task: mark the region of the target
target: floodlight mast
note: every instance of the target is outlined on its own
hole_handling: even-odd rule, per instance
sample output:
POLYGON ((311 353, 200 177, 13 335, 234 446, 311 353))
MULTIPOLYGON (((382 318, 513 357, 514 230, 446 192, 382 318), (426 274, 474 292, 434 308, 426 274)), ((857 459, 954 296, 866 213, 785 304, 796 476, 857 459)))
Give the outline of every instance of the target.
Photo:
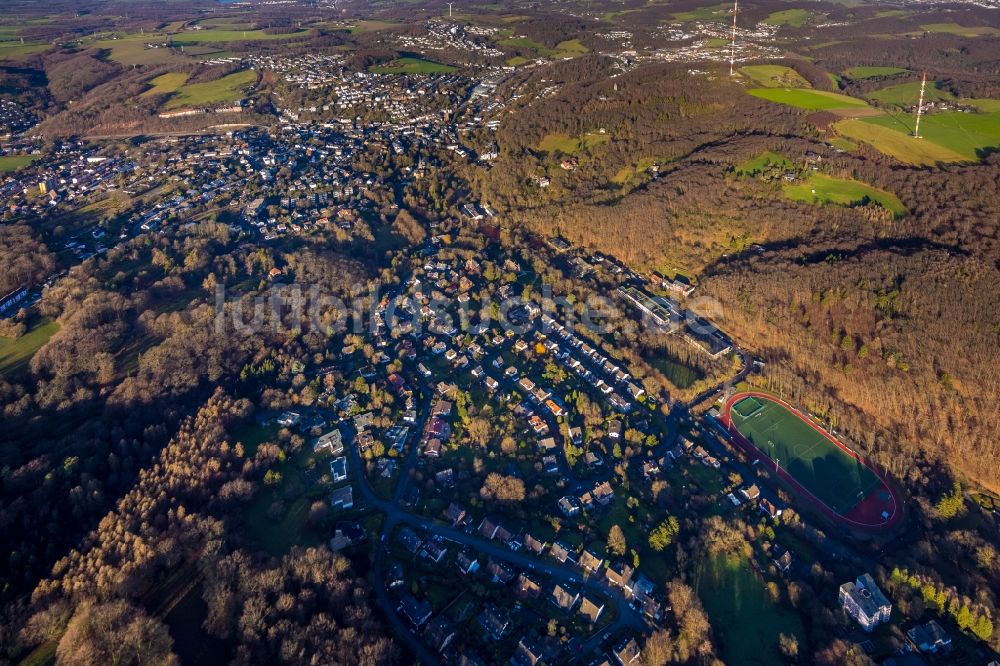
POLYGON ((924 71, 922 77, 918 103, 916 116, 915 127, 913 134, 914 138, 920 138, 919 128, 920 124, 925 93, 926 81, 926 71, 924 71))
POLYGON ((733 19, 731 43, 730 72, 730 76, 734 76, 735 51, 736 47, 736 26, 738 7, 738 0, 734 0, 733 19))

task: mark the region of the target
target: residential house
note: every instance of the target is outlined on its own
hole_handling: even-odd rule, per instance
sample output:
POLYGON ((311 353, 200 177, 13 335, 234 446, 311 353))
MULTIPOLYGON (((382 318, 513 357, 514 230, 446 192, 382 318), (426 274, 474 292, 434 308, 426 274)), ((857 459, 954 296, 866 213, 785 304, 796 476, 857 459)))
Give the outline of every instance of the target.
POLYGON ((414 626, 418 628, 428 621, 432 612, 432 606, 425 600, 418 600, 412 595, 408 593, 403 593, 400 604, 397 610, 409 620, 414 626))
POLYGON ((603 564, 603 558, 599 557, 592 551, 588 549, 583 551, 578 564, 585 570, 592 573, 598 571, 603 564))
POLYGON ((456 558, 456 564, 460 573, 464 575, 469 575, 476 572, 480 567, 478 560, 473 552, 467 549, 464 549, 459 552, 456 558))
POLYGON ((399 536, 399 540, 407 551, 414 555, 416 555, 421 549, 423 545, 423 542, 413 530, 406 526, 405 526, 400 529, 399 536))
POLYGON ((329 500, 332 508, 335 510, 348 510, 353 508, 353 488, 350 484, 336 489, 331 491, 329 500))
POLYGON ((334 459, 330 462, 330 470, 333 483, 338 483, 348 479, 347 466, 347 457, 341 456, 334 459))
POLYGON ((595 500, 599 504, 603 506, 607 506, 613 502, 614 498, 614 492, 608 480, 601 483, 596 484, 592 492, 595 500))
POLYGON ((758 499, 760 496, 760 491, 758 487, 754 484, 740 490, 740 492, 747 500, 752 501, 758 499))
POLYGON ((627 594, 631 594, 632 592, 634 570, 632 566, 621 560, 610 563, 605 573, 607 579, 610 584, 620 588, 627 594))
POLYGON ((530 534, 524 534, 524 545, 531 551, 537 555, 541 555, 545 549, 545 543, 537 539, 530 534))
POLYGON ((604 602, 599 600, 595 601, 585 594, 582 598, 578 611, 582 615, 592 624, 597 622, 604 609, 604 602))
POLYGON ((558 507, 565 517, 572 517, 579 514, 581 511, 581 506, 579 500, 570 496, 564 496, 558 500, 558 507))
POLYGON ((492 604, 487 604, 479 618, 479 623, 488 637, 495 641, 499 641, 509 626, 509 619, 506 613, 505 613, 492 604))
POLYGON ((511 658, 510 663, 514 666, 534 666, 542 661, 542 651, 537 638, 524 636, 519 640, 513 656, 511 658))
POLYGON ((444 516, 451 522, 453 527, 461 525, 465 523, 467 519, 466 510, 459 504, 452 502, 443 512, 444 516))
POLYGON ((950 651, 952 644, 951 639, 942 627, 932 618, 929 622, 911 628, 906 634, 909 643, 919 652, 931 654, 950 651))
POLYGON ((528 598, 537 598, 541 593, 541 586, 534 580, 522 572, 519 576, 515 586, 515 593, 519 599, 524 600, 528 598))
POLYGON ((622 640, 614 646, 612 653, 614 660, 621 666, 627 666, 639 663, 641 652, 635 638, 627 638, 622 640))
POLYGON ((515 573, 509 567, 502 563, 496 561, 491 557, 487 561, 486 573, 491 576, 492 582, 503 584, 508 584, 514 579, 515 573))
POLYGON ((578 592, 566 589, 561 584, 557 584, 553 589, 550 599, 556 607, 564 611, 570 611, 576 604, 580 596, 578 592))
POLYGON ((876 584, 870 574, 866 573, 859 576, 855 581, 842 584, 839 591, 839 603, 851 617, 855 619, 864 630, 871 631, 878 624, 889 621, 892 607, 890 603, 876 584))
POLYGON ((568 561, 575 564, 575 557, 572 550, 564 543, 557 541, 551 545, 549 553, 552 557, 561 563, 565 564, 568 561))
POLYGON ((766 499, 762 499, 760 502, 760 511, 771 518, 773 520, 775 520, 782 515, 782 510, 766 499))
POLYGON ((439 653, 443 655, 445 650, 455 637, 455 632, 451 623, 445 615, 439 615, 427 625, 424 631, 424 636, 428 644, 439 653))
POLYGON ((339 429, 335 429, 319 437, 313 447, 315 453, 319 453, 326 452, 334 456, 342 455, 344 451, 344 447, 341 433, 339 429))

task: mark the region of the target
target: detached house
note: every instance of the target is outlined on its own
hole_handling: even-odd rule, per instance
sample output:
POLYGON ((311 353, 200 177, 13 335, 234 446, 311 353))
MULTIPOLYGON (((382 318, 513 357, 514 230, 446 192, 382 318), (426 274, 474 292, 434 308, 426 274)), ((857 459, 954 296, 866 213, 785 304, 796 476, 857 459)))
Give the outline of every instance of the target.
POLYGON ((853 582, 844 583, 839 589, 839 601, 842 608, 866 631, 870 631, 879 624, 889 621, 892 608, 891 604, 878 587, 870 574, 864 573, 853 582))

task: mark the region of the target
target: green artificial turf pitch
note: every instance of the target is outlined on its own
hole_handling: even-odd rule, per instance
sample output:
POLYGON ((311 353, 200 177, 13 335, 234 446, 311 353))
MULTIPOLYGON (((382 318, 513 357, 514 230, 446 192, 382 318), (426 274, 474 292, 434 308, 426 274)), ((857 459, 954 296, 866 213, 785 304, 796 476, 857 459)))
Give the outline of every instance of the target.
POLYGON ((775 401, 748 397, 733 405, 731 412, 734 424, 738 431, 774 462, 775 461, 808 491, 838 514, 843 515, 851 510, 859 501, 880 484, 878 477, 866 466, 830 441, 812 426, 775 401))

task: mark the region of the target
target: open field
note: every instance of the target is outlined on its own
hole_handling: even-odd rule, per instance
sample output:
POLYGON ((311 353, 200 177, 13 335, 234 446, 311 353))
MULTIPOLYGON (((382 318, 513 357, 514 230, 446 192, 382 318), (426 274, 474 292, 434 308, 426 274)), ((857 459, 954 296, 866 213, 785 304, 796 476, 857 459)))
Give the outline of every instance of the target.
POLYGON ((542 138, 538 145, 539 150, 550 153, 559 153, 567 155, 574 155, 585 150, 589 150, 606 143, 611 139, 610 135, 592 132, 576 137, 572 137, 564 133, 551 133, 542 138))
POLYGON ((171 43, 179 45, 209 43, 223 43, 241 41, 263 41, 284 40, 304 37, 308 35, 308 31, 299 31, 290 33, 274 34, 269 34, 262 30, 227 30, 213 29, 209 30, 186 31, 171 36, 171 43))
POLYGON ((188 73, 178 72, 171 72, 158 76, 148 82, 152 85, 152 88, 144 92, 142 96, 150 96, 160 94, 168 94, 176 92, 183 86, 189 77, 188 73))
MULTIPOLYGON (((885 87, 867 94, 868 98, 884 106, 908 107, 915 106, 919 99, 920 82, 911 82, 885 87)), ((932 101, 953 100, 954 96, 950 92, 940 90, 935 82, 928 82, 925 91, 924 101, 932 101)))
POLYGON ((791 168, 793 163, 787 158, 777 153, 770 151, 765 151, 764 153, 737 166, 735 170, 736 174, 742 176, 751 176, 764 171, 770 167, 791 168))
POLYGON ((864 119, 841 121, 833 125, 837 132, 851 139, 868 143, 877 149, 904 162, 915 164, 931 164, 937 162, 978 161, 986 151, 1000 147, 1000 112, 984 113, 941 112, 925 115, 921 123, 921 139, 911 137, 915 120, 910 114, 888 114, 864 119))
POLYGON ((867 200, 874 201, 898 217, 904 215, 907 211, 904 205, 894 194, 852 179, 840 179, 820 174, 812 174, 803 182, 785 184, 783 189, 786 196, 793 200, 807 203, 818 204, 830 203, 843 206, 858 206, 867 200))
POLYGON ((791 412, 778 402, 763 397, 749 396, 738 400, 729 411, 735 429, 769 459, 768 466, 775 462, 813 496, 839 515, 845 515, 865 497, 882 483, 871 469, 836 445, 814 426, 791 412))
POLYGON ((29 42, 22 45, 19 41, 15 42, 12 41, 0 43, 0 61, 7 60, 18 60, 45 50, 51 46, 47 43, 35 43, 29 42))
POLYGON ((256 73, 252 70, 243 70, 228 75, 217 80, 181 86, 167 103, 166 108, 176 108, 218 103, 232 102, 241 98, 245 89, 256 81, 256 73))
POLYGON ((373 66, 369 68, 370 72, 378 74, 425 74, 446 73, 455 71, 458 69, 452 66, 425 59, 409 57, 403 57, 381 66, 373 66))
POLYGON ((588 53, 589 49, 576 39, 560 42, 553 48, 549 48, 538 42, 526 37, 511 37, 499 41, 498 45, 502 47, 533 51, 536 56, 557 59, 565 59, 577 57, 588 53))
POLYGON ((987 26, 963 26, 956 23, 935 23, 931 24, 924 24, 919 27, 928 32, 945 33, 966 37, 989 36, 995 36, 1000 35, 1000 29, 987 26))
POLYGON ((764 22, 770 25, 788 25, 792 27, 800 27, 806 23, 810 16, 810 12, 806 9, 797 8, 772 12, 764 22))
POLYGON ((867 103, 861 100, 841 94, 823 91, 787 88, 760 88, 747 90, 748 93, 762 99, 812 111, 819 110, 846 109, 868 107, 867 103))
POLYGON ((778 65, 750 65, 740 68, 740 72, 752 79, 757 84, 766 88, 811 88, 811 86, 800 74, 790 67, 778 65))
POLYGON ((864 79, 890 76, 907 72, 908 70, 896 67, 880 66, 860 66, 858 67, 852 67, 844 70, 844 74, 853 79, 864 79))
POLYGON ((0 375, 10 376, 19 372, 26 368, 28 363, 35 352, 44 345, 59 328, 58 324, 47 319, 43 319, 33 322, 29 330, 18 339, 0 338, 0 375))
POLYGON ((778 641, 780 633, 793 634, 798 638, 800 646, 804 646, 805 630, 797 614, 775 603, 772 599, 763 581, 755 575, 746 559, 719 553, 705 557, 699 567, 694 585, 712 624, 720 649, 720 656, 728 663, 744 664, 748 666, 780 666, 786 663, 779 650, 778 641))
POLYGON ((161 44, 166 42, 167 36, 160 34, 128 34, 115 39, 109 38, 93 41, 83 40, 82 45, 110 50, 110 59, 127 66, 138 65, 165 65, 189 62, 185 57, 166 47, 152 48, 147 48, 145 44, 161 44))
POLYGON ((692 10, 673 13, 673 18, 677 21, 686 22, 700 20, 705 20, 722 17, 729 15, 730 5, 722 3, 720 4, 705 6, 692 10))
POLYGON ((6 156, 0 156, 0 174, 9 173, 25 167, 33 163, 40 156, 30 155, 10 155, 6 156))

